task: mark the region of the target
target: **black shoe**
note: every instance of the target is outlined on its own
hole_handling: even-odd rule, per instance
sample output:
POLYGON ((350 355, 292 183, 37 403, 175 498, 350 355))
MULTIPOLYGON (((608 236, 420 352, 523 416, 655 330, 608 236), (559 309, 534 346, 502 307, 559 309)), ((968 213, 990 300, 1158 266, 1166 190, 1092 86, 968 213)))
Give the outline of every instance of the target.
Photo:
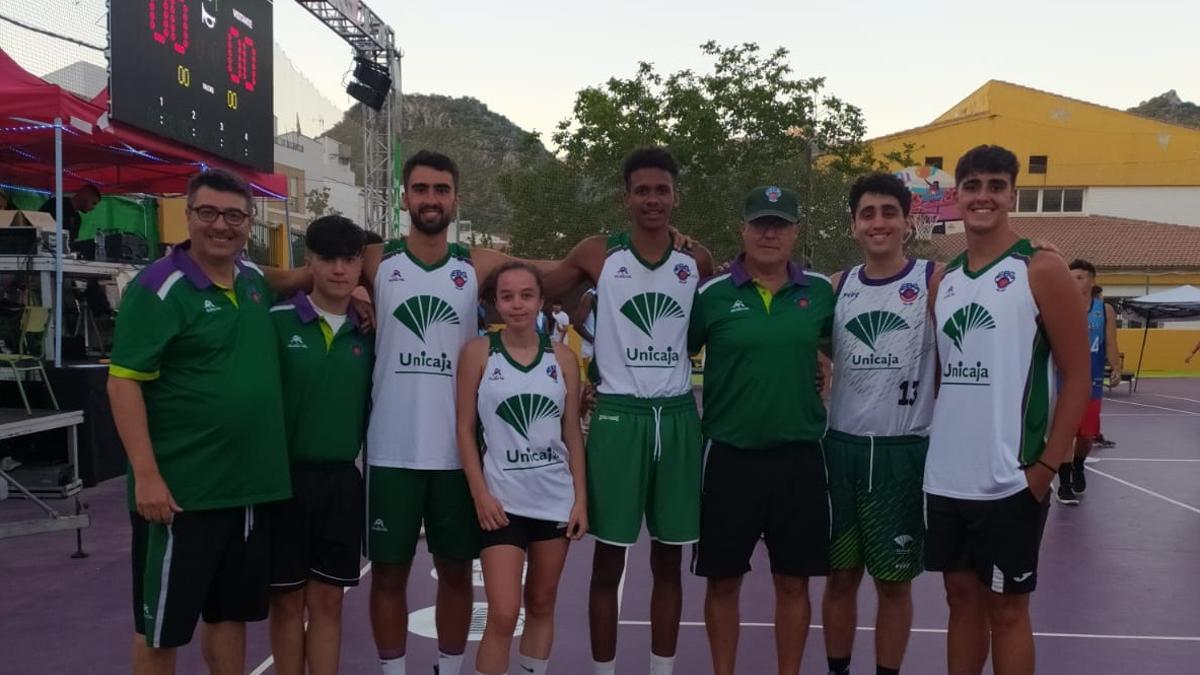
POLYGON ((1098 446, 1102 448, 1111 448, 1115 446, 1115 443, 1101 436, 1094 440, 1094 445, 1098 446))
POLYGON ((1073 470, 1072 485, 1072 490, 1078 495, 1085 494, 1087 487, 1086 473, 1084 467, 1078 467, 1073 470))
POLYGON ((1061 481, 1056 493, 1057 499, 1060 503, 1067 505, 1077 505, 1080 503, 1078 498, 1069 481, 1061 481))

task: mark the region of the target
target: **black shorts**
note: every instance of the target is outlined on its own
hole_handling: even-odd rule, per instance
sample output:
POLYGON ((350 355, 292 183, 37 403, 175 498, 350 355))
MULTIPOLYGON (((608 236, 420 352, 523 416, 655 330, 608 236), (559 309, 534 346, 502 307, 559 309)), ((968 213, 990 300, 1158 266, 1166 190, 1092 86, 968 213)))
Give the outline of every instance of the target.
POLYGON ((510 524, 497 530, 482 532, 481 548, 499 545, 512 545, 527 551, 529 544, 566 537, 567 522, 534 519, 505 512, 510 524))
POLYGON ((360 555, 365 518, 365 498, 363 480, 357 467, 352 463, 339 464, 293 464, 291 468, 293 498, 272 505, 271 571, 270 584, 273 590, 284 591, 301 588, 310 579, 336 586, 347 587, 355 586, 359 583, 360 555))
POLYGON ((997 500, 969 500, 926 494, 926 521, 925 568, 930 571, 975 571, 981 582, 993 592, 1005 594, 1020 594, 1032 592, 1036 587, 1039 550, 1049 507, 1049 494, 1037 502, 1027 488, 1016 494, 997 500))
POLYGON ((148 522, 135 512, 131 512, 134 625, 137 633, 145 636, 148 645, 157 648, 179 647, 190 642, 197 620, 201 618, 207 623, 259 621, 267 618, 269 599, 269 509, 260 505, 210 510, 186 511, 176 514, 171 526, 148 522))
POLYGON ((700 539, 693 552, 693 572, 702 577, 722 578, 742 575, 751 570, 750 560, 759 539, 764 539, 768 549, 772 573, 798 577, 828 575, 831 519, 826 472, 822 449, 818 442, 800 442, 766 450, 745 450, 710 440, 705 455, 702 483, 700 539))

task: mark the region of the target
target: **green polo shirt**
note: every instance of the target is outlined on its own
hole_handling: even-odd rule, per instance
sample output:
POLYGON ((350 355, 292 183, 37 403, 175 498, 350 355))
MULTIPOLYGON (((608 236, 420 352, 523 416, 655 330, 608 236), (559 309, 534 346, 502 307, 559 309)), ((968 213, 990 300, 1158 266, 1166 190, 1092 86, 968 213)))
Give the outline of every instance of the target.
POLYGON ((689 349, 694 353, 705 347, 702 429, 705 437, 740 448, 765 449, 797 441, 820 440, 826 429, 826 409, 815 387, 819 343, 831 335, 834 304, 834 292, 827 277, 807 272, 789 261, 789 280, 774 294, 758 286, 748 274, 740 255, 728 273, 712 279, 700 286, 692 310, 689 333, 689 349))
MULTIPOLYGON (((247 261, 237 262, 234 287, 225 290, 213 283, 189 256, 190 241, 174 247, 173 252, 141 271, 125 290, 116 324, 110 376, 139 381, 145 401, 150 438, 158 466, 176 502, 185 510, 218 509, 278 500, 290 497, 290 482, 284 438, 282 395, 274 329, 269 312, 271 294, 260 269, 247 261)), ((133 474, 128 477, 132 494, 133 474)))
POLYGON ((336 333, 316 310, 308 296, 302 293, 271 308, 281 367, 288 452, 292 463, 319 463, 352 462, 357 458, 364 440, 371 389, 374 339, 361 330, 358 316, 351 307, 346 320, 336 333))

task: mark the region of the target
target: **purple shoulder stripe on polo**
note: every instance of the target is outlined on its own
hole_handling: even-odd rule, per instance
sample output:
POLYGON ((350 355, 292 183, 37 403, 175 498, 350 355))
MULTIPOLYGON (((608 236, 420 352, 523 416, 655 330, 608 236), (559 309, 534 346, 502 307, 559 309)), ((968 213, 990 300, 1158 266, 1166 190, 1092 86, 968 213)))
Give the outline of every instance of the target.
POLYGON ((138 278, 138 283, 152 292, 157 293, 171 274, 178 270, 172 256, 168 255, 156 261, 142 271, 138 278))
POLYGON ((318 314, 306 293, 299 292, 288 301, 295 307, 297 318, 303 323, 310 323, 318 318, 318 314))

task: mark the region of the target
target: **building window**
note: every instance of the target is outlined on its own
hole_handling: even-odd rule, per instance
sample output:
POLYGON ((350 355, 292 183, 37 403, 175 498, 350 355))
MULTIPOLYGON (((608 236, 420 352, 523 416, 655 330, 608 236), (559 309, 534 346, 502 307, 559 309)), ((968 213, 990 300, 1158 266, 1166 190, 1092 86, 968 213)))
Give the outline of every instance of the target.
POLYGON ((1033 213, 1038 211, 1039 195, 1039 191, 1035 189, 1023 189, 1018 190, 1017 211, 1023 213, 1033 213))
POLYGON ((1083 211, 1083 189, 1064 189, 1063 194, 1062 212, 1079 213, 1083 211))
POLYGON ((939 169, 939 170, 943 168, 943 157, 939 156, 927 156, 924 160, 924 165, 932 167, 939 169))
POLYGON ((1063 189, 1045 189, 1042 194, 1042 212, 1055 213, 1062 211, 1063 193, 1063 189))
POLYGON ((1043 155, 1031 155, 1029 159, 1028 173, 1033 174, 1046 174, 1048 165, 1048 157, 1043 155))

